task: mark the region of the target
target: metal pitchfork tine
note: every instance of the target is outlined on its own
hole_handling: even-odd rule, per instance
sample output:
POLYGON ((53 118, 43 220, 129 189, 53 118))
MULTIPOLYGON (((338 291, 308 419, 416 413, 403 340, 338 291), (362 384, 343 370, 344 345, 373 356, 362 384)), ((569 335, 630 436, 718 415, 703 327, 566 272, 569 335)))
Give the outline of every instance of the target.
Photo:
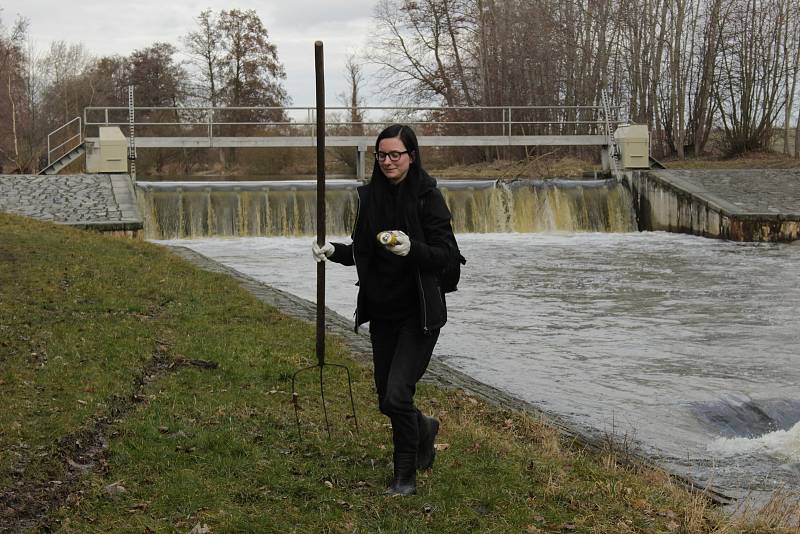
MULTIPOLYGON (((298 434, 298 438, 302 439, 299 414, 299 395, 296 391, 296 377, 303 372, 319 368, 319 383, 326 428, 329 440, 331 435, 325 398, 323 370, 325 366, 341 368, 345 370, 347 376, 352 415, 355 425, 356 433, 358 433, 358 425, 355 408, 350 371, 345 365, 326 363, 325 358, 325 261, 317 262, 316 342, 316 350, 317 364, 296 371, 292 377, 292 401, 295 411, 298 434)), ((317 194, 316 205, 317 243, 320 247, 324 245, 326 240, 325 181, 325 109, 323 45, 322 41, 315 41, 316 96, 317 174, 317 194)))

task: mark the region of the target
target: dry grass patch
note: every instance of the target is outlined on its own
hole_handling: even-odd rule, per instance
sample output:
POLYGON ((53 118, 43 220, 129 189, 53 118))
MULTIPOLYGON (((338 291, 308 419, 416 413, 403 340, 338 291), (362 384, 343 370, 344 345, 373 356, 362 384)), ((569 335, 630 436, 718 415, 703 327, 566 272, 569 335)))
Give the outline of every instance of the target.
POLYGON ((562 156, 556 151, 516 161, 503 160, 465 165, 458 165, 432 170, 431 174, 438 177, 453 178, 487 178, 500 179, 533 178, 543 179, 550 178, 580 178, 587 172, 600 170, 599 164, 571 156, 562 156))
POLYGON ((721 169, 795 169, 800 168, 800 159, 794 158, 775 152, 751 152, 730 158, 704 157, 681 160, 675 159, 666 159, 661 161, 667 168, 704 170, 721 169))

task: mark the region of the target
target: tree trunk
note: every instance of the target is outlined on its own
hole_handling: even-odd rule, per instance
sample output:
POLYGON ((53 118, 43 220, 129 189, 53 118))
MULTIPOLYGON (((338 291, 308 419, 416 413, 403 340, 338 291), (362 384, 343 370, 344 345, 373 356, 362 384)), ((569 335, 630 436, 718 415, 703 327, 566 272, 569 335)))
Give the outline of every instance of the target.
POLYGON ((474 102, 472 98, 471 93, 465 74, 459 50, 459 45, 456 36, 456 32, 453 26, 450 9, 445 9, 445 19, 447 27, 448 36, 449 35, 454 56, 459 83, 466 106, 473 106, 474 102))
POLYGON ((794 159, 800 159, 800 114, 798 114, 798 118, 795 127, 794 150, 794 159))
POLYGON ((684 0, 677 0, 676 5, 677 10, 672 21, 673 32, 672 39, 672 50, 670 56, 670 91, 669 118, 673 149, 679 159, 685 159, 684 146, 685 131, 684 126, 683 107, 685 100, 685 86, 681 70, 682 56, 682 43, 685 18, 685 5, 684 0))
POLYGON ((10 115, 12 126, 12 131, 14 150, 14 161, 18 171, 23 171, 20 167, 20 159, 18 141, 16 109, 15 100, 14 102, 12 87, 12 69, 9 67, 7 75, 7 88, 11 111, 10 115))
POLYGON ((713 120, 715 109, 713 105, 713 88, 716 71, 716 62, 721 36, 722 17, 721 9, 723 0, 713 0, 705 33, 704 50, 701 67, 702 71, 699 83, 699 87, 696 98, 694 142, 694 154, 698 157, 704 150, 706 145, 713 120))
POLYGON ((794 105, 796 93, 798 77, 800 76, 800 9, 792 10, 792 2, 786 2, 786 10, 787 28, 786 37, 784 43, 784 54, 789 61, 794 55, 794 60, 785 78, 786 82, 785 89, 786 99, 784 121, 784 154, 797 156, 799 147, 795 141, 794 150, 790 150, 790 137, 789 132, 791 125, 791 113, 794 105))

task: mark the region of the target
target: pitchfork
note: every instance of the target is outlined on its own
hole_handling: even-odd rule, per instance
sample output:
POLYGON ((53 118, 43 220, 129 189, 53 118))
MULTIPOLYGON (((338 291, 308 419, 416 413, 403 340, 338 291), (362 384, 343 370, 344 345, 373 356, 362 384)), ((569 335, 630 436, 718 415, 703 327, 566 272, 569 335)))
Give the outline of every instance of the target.
MULTIPOLYGON (((295 411, 298 434, 298 438, 302 440, 299 413, 299 395, 296 390, 296 378, 301 372, 319 369, 319 383, 326 428, 329 440, 331 435, 325 398, 323 369, 327 366, 344 369, 346 373, 353 419, 355 423, 356 433, 358 433, 358 426, 355 409, 350 371, 345 365, 326 363, 325 358, 325 261, 317 262, 316 342, 316 350, 317 364, 296 371, 292 377, 292 401, 295 411)), ((326 236, 325 185, 325 110, 323 46, 322 41, 315 41, 316 97, 317 171, 316 223, 317 227, 317 244, 321 247, 325 244, 326 236)))

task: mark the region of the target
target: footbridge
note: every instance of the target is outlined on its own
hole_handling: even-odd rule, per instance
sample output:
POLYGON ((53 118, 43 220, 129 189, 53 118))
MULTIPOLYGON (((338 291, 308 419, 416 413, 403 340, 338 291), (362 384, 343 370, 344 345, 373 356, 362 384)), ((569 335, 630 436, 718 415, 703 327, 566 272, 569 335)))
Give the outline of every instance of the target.
MULTIPOLYGON (((621 121, 621 107, 599 106, 375 107, 333 107, 326 110, 325 142, 327 147, 353 147, 357 152, 357 176, 363 178, 367 172, 366 154, 380 131, 389 124, 400 122, 414 126, 421 146, 444 147, 577 146, 598 147, 605 167, 610 170, 613 160, 609 155, 609 147, 613 147, 613 130, 621 121)), ((315 108, 302 107, 87 107, 77 124, 84 136, 81 140, 90 152, 97 141, 100 127, 118 126, 126 134, 132 154, 138 148, 278 148, 315 147, 317 138, 315 108)), ((48 159, 57 161, 60 156, 54 155, 48 159)))

